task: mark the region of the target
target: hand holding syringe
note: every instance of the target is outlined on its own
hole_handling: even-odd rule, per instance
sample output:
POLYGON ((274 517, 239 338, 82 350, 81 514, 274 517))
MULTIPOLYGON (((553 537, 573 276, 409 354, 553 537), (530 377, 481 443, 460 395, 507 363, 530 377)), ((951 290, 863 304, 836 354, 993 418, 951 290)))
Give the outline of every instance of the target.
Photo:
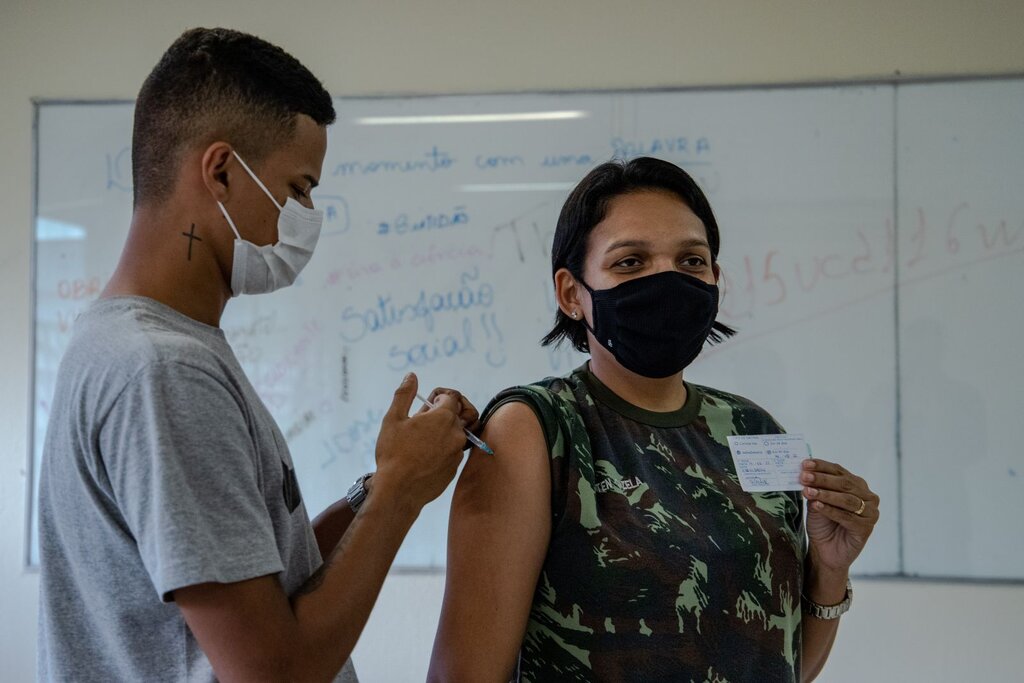
MULTIPOLYGON (((471 443, 484 452, 493 456, 494 452, 489 446, 470 431, 463 426, 463 430, 469 441, 471 443)), ((424 398, 421 394, 417 393, 417 398, 430 408, 434 408, 434 404, 426 398, 424 398)))

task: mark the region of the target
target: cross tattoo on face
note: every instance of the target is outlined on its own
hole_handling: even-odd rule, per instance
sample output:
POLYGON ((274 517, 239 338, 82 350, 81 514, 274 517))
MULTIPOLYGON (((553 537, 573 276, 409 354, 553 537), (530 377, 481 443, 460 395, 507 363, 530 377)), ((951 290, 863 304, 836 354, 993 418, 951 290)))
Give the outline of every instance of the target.
POLYGON ((189 233, 182 232, 181 235, 185 236, 189 238, 188 255, 188 260, 191 261, 192 245, 194 240, 197 241, 202 241, 202 239, 194 235, 195 223, 191 224, 191 229, 189 233))

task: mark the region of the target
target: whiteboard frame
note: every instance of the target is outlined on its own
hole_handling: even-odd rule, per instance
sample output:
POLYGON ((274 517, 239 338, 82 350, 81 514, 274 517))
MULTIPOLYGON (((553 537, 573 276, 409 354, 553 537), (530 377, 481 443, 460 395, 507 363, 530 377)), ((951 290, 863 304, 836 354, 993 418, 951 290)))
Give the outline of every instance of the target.
MULTIPOLYGON (((762 91, 891 86, 896 90, 905 85, 1024 80, 1024 71, 977 75, 961 74, 926 76, 903 76, 897 69, 891 77, 854 79, 715 85, 675 86, 647 88, 568 89, 430 93, 400 92, 354 95, 331 95, 340 100, 416 99, 437 99, 451 97, 525 96, 636 95, 661 93, 742 92, 762 91)), ((39 564, 32 564, 32 536, 36 509, 33 503, 37 473, 34 461, 35 446, 37 290, 37 234, 39 189, 40 111, 42 107, 86 105, 95 106, 131 104, 134 100, 127 98, 32 98, 32 198, 30 260, 30 325, 27 439, 25 539, 23 553, 24 573, 39 573, 39 564)), ((894 290, 895 345, 896 405, 895 455, 897 472, 898 564, 901 568, 899 572, 851 574, 857 580, 1011 586, 1024 585, 1024 576, 1015 578, 944 576, 910 574, 905 571, 903 509, 903 465, 900 390, 899 320, 900 292, 897 285, 894 290)), ((893 178, 893 216, 894 234, 899 234, 899 205, 898 170, 899 130, 897 125, 899 97, 894 99, 893 178)), ((391 567, 389 575, 443 575, 447 570, 443 567, 400 567, 391 567)), ((899 239, 894 244, 894 259, 898 273, 899 239)))

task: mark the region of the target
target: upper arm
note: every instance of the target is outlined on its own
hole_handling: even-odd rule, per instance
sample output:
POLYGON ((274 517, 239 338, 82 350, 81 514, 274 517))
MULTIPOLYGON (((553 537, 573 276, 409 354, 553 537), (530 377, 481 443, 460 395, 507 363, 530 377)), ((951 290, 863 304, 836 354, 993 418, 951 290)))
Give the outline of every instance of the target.
POLYGON ((449 681, 509 681, 524 633, 534 592, 551 535, 550 470, 546 443, 539 421, 529 406, 518 401, 502 405, 490 419, 481 436, 495 451, 492 457, 474 449, 456 486, 450 514, 446 590, 430 668, 430 679, 449 681))
POLYGON ((174 592, 174 598, 197 642, 212 665, 219 681, 252 681, 289 680, 293 678, 290 663, 298 652, 297 625, 287 598, 275 575, 268 575, 234 583, 204 583, 181 588, 174 592))

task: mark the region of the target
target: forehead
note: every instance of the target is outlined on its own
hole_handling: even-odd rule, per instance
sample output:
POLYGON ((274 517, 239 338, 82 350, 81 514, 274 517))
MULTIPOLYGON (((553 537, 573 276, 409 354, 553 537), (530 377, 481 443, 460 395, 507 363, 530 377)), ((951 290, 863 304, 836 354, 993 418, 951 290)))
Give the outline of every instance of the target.
POLYGON ((327 140, 326 129, 315 122, 308 116, 300 114, 296 118, 294 134, 289 141, 281 145, 268 156, 267 161, 275 164, 281 164, 287 167, 281 170, 291 173, 308 174, 314 177, 319 178, 326 151, 327 140))
POLYGON ((654 244, 673 244, 686 240, 707 240, 706 228, 700 218, 676 195, 663 191, 643 191, 617 196, 610 201, 604 218, 590 234, 589 246, 596 247, 623 240, 645 241, 654 244))

